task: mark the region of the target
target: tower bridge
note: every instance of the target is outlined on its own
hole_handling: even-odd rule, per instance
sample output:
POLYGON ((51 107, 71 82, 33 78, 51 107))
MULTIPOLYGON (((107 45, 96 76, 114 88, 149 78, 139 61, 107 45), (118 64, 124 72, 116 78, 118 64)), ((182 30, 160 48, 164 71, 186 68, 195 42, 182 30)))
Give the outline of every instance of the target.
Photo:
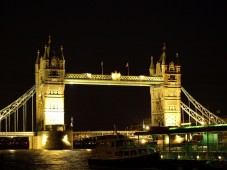
MULTIPOLYGON (((35 65, 35 85, 27 92, 12 103, 0 111, 0 132, 4 131, 10 134, 19 135, 20 132, 35 132, 32 141, 33 147, 38 149, 49 148, 68 148, 72 147, 72 132, 67 130, 65 126, 64 90, 66 84, 106 85, 121 86, 146 86, 150 88, 151 106, 151 126, 175 126, 180 127, 187 120, 191 123, 195 122, 201 125, 208 124, 221 124, 225 123, 224 120, 215 115, 205 108, 188 93, 181 85, 181 67, 178 54, 176 54, 175 60, 168 63, 166 63, 166 46, 164 44, 160 58, 156 64, 154 62, 152 56, 149 71, 149 75, 141 75, 137 76, 129 75, 122 75, 118 72, 114 72, 109 75, 86 73, 80 74, 70 73, 66 73, 65 62, 65 57, 63 51, 63 47, 61 47, 61 52, 58 56, 54 53, 50 53, 51 45, 51 40, 49 37, 48 45, 45 45, 43 55, 38 50, 35 65), (188 106, 181 101, 181 96, 182 92, 195 107, 197 111, 194 111, 188 106), (32 105, 29 113, 32 120, 27 120, 28 115, 27 110, 27 102, 31 99, 33 103, 33 97, 35 94, 35 110, 32 105), (32 124, 30 129, 27 128, 28 121, 32 124), (20 116, 19 110, 23 110, 20 116), (186 119, 185 112, 189 119, 186 119), (19 124, 23 124, 20 129, 19 124)), ((27 133, 28 136, 33 136, 29 133, 27 133)), ((0 137, 4 134, 0 133, 0 137)))

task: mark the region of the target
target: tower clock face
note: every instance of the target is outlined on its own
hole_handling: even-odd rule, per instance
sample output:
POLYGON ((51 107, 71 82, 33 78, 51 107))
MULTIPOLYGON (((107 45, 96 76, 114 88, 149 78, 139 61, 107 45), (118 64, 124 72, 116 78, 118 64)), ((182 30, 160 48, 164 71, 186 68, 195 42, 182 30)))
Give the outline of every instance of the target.
POLYGON ((54 57, 54 59, 52 59, 51 64, 54 68, 55 67, 57 66, 57 61, 54 57))

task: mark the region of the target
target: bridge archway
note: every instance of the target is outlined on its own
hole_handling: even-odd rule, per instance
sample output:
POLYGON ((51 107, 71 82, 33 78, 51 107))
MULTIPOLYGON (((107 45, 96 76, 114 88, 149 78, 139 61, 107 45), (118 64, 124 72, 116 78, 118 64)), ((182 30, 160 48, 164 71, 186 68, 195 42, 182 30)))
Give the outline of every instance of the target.
POLYGON ((103 85, 124 86, 146 86, 150 87, 151 103, 151 126, 159 126, 158 118, 163 117, 163 122, 164 126, 180 126, 181 122, 180 106, 181 96, 181 67, 179 63, 178 54, 176 57, 176 63, 172 62, 166 65, 166 48, 164 43, 162 55, 154 68, 154 64, 153 57, 151 57, 150 70, 149 68, 150 75, 148 76, 143 75, 141 76, 122 75, 118 72, 114 72, 109 75, 98 75, 90 73, 78 74, 70 73, 66 73, 65 68, 65 58, 63 53, 63 49, 61 46, 61 54, 57 56, 54 52, 54 54, 50 54, 51 41, 49 37, 48 45, 45 46, 43 56, 38 52, 35 68, 36 72, 36 84, 43 83, 42 87, 37 91, 36 98, 37 110, 36 119, 37 130, 58 130, 65 131, 64 114, 65 114, 64 101, 65 84, 103 85))
POLYGON ((114 123, 118 130, 123 130, 135 128, 130 125, 142 124, 145 118, 150 118, 150 100, 149 87, 135 87, 113 86, 77 85, 66 85, 65 92, 65 105, 66 121, 70 120, 70 117, 73 116, 74 124, 74 130, 78 131, 85 130, 114 130, 114 123), (84 96, 85 91, 90 96, 84 96), (90 113, 92 109, 93 109, 93 113, 90 113), (71 116, 67 116, 68 113, 71 116))

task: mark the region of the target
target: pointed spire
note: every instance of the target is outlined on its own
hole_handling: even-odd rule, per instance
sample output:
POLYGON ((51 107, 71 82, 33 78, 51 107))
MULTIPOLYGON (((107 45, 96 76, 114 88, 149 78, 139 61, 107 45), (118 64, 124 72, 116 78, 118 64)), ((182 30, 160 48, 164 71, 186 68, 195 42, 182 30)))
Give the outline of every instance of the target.
POLYGON ((150 72, 150 76, 154 75, 155 73, 154 63, 153 60, 153 56, 151 56, 151 62, 149 70, 150 72))
POLYGON ((44 54, 43 58, 44 60, 47 59, 47 55, 46 57, 47 53, 47 46, 45 44, 44 50, 44 54))
POLYGON ((174 65, 179 66, 180 66, 180 64, 179 55, 177 51, 176 56, 176 64, 174 65))
POLYGON ((165 52, 166 50, 166 46, 164 42, 163 45, 162 51, 165 52))
POLYGON ((160 58, 159 61, 161 63, 163 64, 161 65, 165 65, 166 55, 166 46, 164 42, 163 44, 162 53, 160 58))
POLYGON ((47 57, 49 60, 50 52, 50 48, 51 40, 51 36, 49 35, 48 45, 47 50, 47 57))
POLYGON ((49 35, 48 45, 50 45, 51 41, 51 36, 49 35))
POLYGON ((40 51, 38 49, 37 54, 36 64, 39 64, 40 60, 40 51))
POLYGON ((63 46, 61 46, 61 50, 62 60, 64 60, 64 55, 63 50, 63 46))
POLYGON ((154 69, 154 67, 153 56, 151 56, 151 60, 150 69, 154 69))

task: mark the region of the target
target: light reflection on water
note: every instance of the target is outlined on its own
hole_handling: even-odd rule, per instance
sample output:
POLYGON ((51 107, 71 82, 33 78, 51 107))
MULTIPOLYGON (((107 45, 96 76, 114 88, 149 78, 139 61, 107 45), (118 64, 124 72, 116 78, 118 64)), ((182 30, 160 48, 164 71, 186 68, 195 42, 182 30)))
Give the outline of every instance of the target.
POLYGON ((10 170, 17 169, 24 170, 26 169, 31 170, 29 169, 38 170, 60 170, 58 169, 65 170, 71 170, 75 169, 80 170, 88 170, 87 158, 91 155, 91 151, 84 149, 77 149, 75 150, 1 150, 0 153, 4 155, 4 167, 3 169, 3 164, 0 165, 0 169, 10 170))

